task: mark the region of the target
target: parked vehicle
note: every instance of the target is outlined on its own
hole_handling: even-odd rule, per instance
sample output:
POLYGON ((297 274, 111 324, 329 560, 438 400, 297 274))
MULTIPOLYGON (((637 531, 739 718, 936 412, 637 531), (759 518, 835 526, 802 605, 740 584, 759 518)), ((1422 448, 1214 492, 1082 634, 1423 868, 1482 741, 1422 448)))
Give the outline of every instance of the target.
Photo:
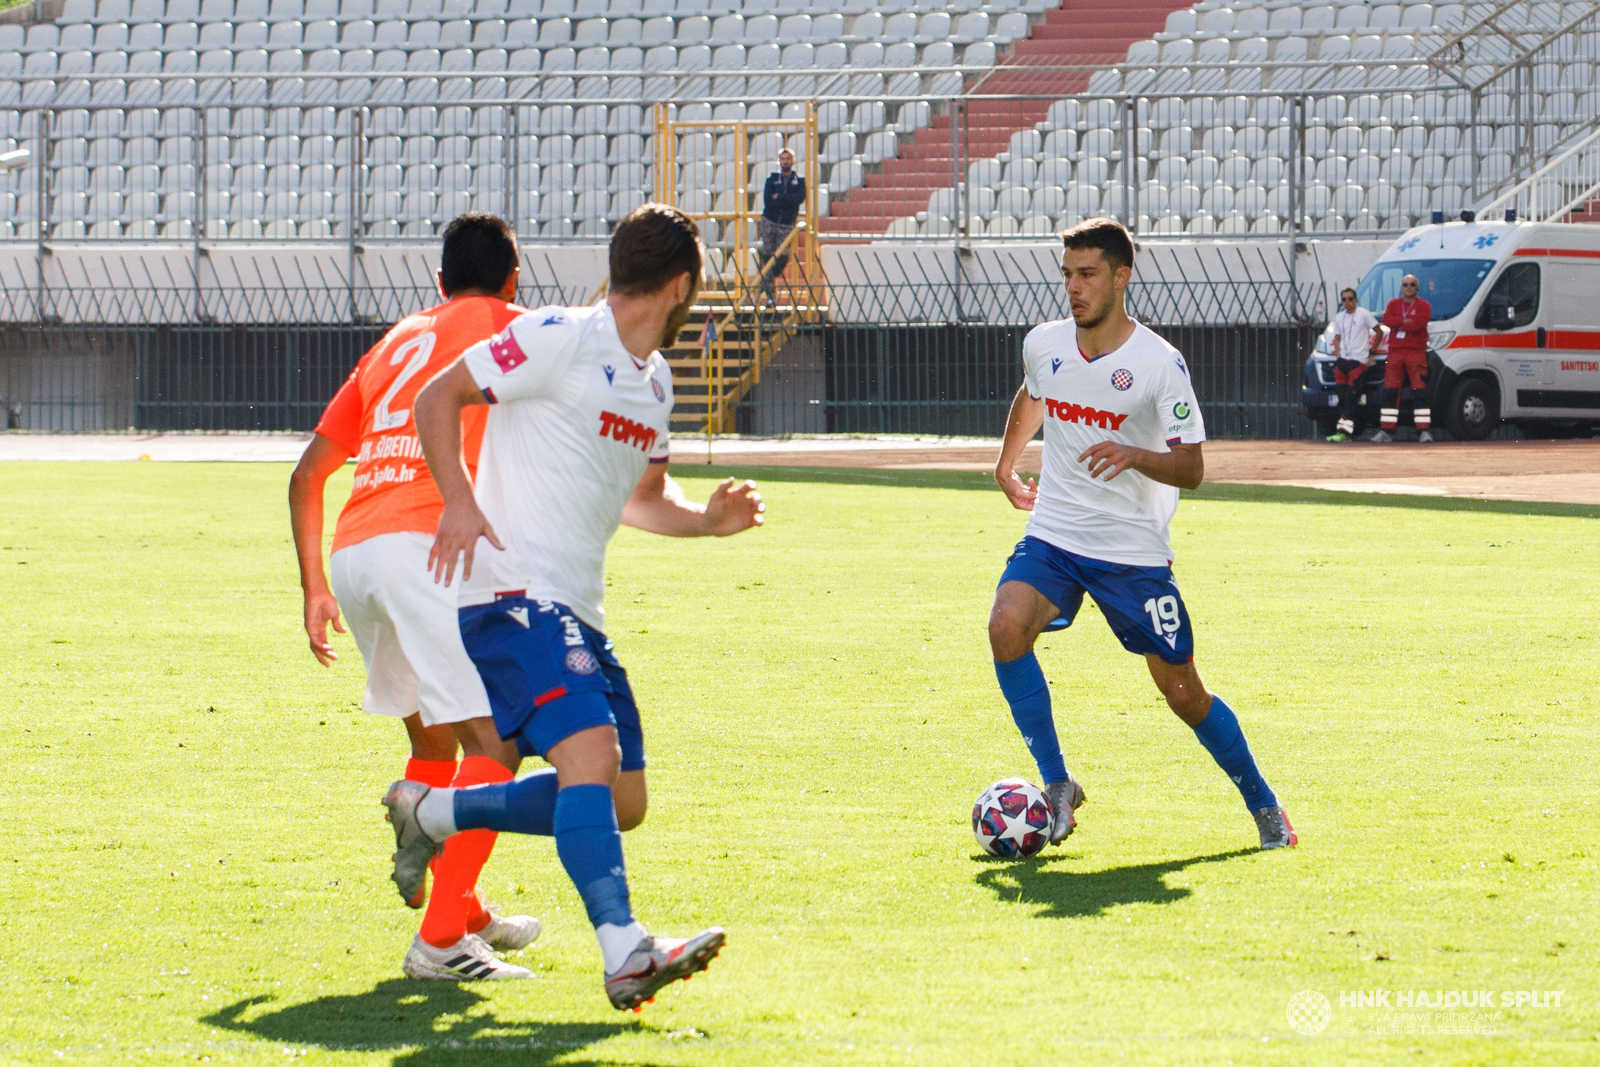
MULTIPOLYGON (((1460 440, 1483 440, 1504 420, 1543 437, 1587 433, 1600 424, 1600 225, 1507 222, 1453 222, 1414 228, 1394 243, 1357 286, 1358 301, 1381 317, 1404 275, 1414 274, 1433 310, 1429 336, 1433 423, 1460 440)), ((1333 361, 1324 336, 1306 362, 1301 401, 1322 432, 1332 432, 1334 413, 1333 361)), ((1376 365, 1361 379, 1366 398, 1359 422, 1376 423, 1385 353, 1381 344, 1376 365)), ((1409 397, 1402 397, 1402 424, 1409 419, 1409 397)))

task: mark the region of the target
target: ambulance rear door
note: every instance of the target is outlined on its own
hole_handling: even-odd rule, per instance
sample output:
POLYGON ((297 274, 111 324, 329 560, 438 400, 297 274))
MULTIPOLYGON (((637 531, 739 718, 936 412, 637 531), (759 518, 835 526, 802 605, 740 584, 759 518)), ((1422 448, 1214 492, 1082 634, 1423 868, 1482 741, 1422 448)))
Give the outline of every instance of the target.
POLYGON ((1600 420, 1600 251, 1550 248, 1540 250, 1543 269, 1544 308, 1540 318, 1545 361, 1539 391, 1525 399, 1519 396, 1519 406, 1533 416, 1600 420))

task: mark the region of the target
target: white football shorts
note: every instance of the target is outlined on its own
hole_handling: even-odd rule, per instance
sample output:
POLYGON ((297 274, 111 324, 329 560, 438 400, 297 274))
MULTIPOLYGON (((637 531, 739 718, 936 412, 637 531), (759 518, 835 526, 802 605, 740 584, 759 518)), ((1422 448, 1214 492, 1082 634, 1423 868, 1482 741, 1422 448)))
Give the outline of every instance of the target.
POLYGON ((363 704, 366 712, 403 718, 419 711, 424 725, 446 724, 492 715, 482 681, 464 648, 458 624, 457 587, 436 584, 426 565, 433 536, 414 532, 383 534, 339 549, 331 557, 332 586, 347 625, 366 663, 367 681, 363 704))

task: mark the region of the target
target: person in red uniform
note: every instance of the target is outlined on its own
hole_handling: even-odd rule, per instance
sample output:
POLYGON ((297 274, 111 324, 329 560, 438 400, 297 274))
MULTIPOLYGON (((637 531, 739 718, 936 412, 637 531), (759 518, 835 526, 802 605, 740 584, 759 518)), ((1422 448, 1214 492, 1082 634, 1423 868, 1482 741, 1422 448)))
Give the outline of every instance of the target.
POLYGON ((1431 319, 1431 304, 1419 296, 1417 277, 1407 274, 1401 281, 1401 295, 1388 303, 1382 322, 1390 330, 1380 416, 1380 429, 1371 440, 1382 443, 1392 442, 1398 419, 1400 388, 1409 380, 1414 402, 1414 421, 1420 443, 1432 443, 1430 410, 1427 388, 1429 323, 1431 319))

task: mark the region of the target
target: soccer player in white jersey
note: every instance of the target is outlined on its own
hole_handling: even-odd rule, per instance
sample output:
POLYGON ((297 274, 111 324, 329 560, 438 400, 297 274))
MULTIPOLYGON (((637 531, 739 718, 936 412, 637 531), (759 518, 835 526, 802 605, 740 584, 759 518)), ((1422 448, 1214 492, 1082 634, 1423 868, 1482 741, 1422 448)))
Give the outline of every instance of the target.
POLYGON ((995 476, 1014 508, 1030 512, 1025 537, 1015 548, 998 585, 988 625, 999 685, 1044 780, 1054 813, 1051 841, 1058 844, 1076 827, 1074 811, 1086 799, 1080 783, 1066 770, 1055 726, 1047 682, 1032 649, 1041 632, 1071 626, 1087 592, 1127 651, 1143 655, 1164 699, 1238 787, 1258 827, 1261 848, 1280 848, 1298 843, 1287 815, 1258 769, 1232 708, 1206 689, 1194 665, 1191 623, 1172 573, 1169 525, 1181 488, 1195 488, 1203 481, 1203 423, 1185 362, 1171 345, 1125 313, 1124 294, 1132 272, 1133 244, 1126 230, 1113 220, 1095 217, 1063 232, 1063 270, 1073 318, 1042 324, 1024 340, 1024 383, 1013 400, 995 476), (1014 466, 1041 425, 1044 429, 1043 467, 1037 485, 1018 476, 1014 466))
POLYGON ((445 504, 429 564, 447 585, 459 561, 463 571, 459 624, 466 649, 483 679, 499 735, 554 766, 559 787, 554 793, 523 780, 461 789, 441 789, 410 781, 395 782, 385 799, 397 840, 394 877, 403 897, 411 896, 434 852, 455 832, 476 829, 553 835, 559 860, 580 893, 603 952, 606 992, 615 1008, 636 1010, 661 987, 705 968, 726 939, 716 926, 685 940, 651 936, 633 916, 613 790, 621 773, 642 771, 645 764, 640 718, 626 675, 603 631, 604 551, 620 522, 667 536, 726 536, 761 524, 764 506, 753 482, 723 481, 705 506, 689 503, 667 474, 671 373, 658 349, 674 343, 697 293, 702 261, 696 225, 673 207, 648 203, 619 222, 611 242, 608 301, 590 308, 544 307, 519 317, 500 333, 470 349, 422 390, 415 404, 419 437, 445 504), (484 402, 492 405, 479 460, 476 494, 458 458, 461 410, 484 402))

